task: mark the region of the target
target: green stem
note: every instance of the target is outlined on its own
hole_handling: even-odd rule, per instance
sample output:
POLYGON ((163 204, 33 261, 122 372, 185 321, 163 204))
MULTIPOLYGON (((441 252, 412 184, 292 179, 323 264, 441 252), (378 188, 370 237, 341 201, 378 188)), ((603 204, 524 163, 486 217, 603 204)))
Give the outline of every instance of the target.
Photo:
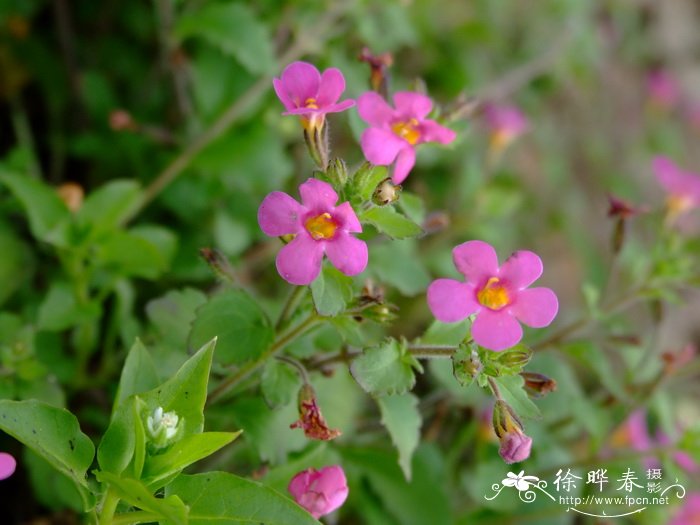
POLYGON ((116 515, 112 521, 112 525, 129 525, 143 523, 155 522, 161 519, 161 515, 155 513, 144 511, 136 511, 116 515))
POLYGON ((113 522, 113 517, 120 499, 110 486, 105 494, 99 516, 99 525, 111 525, 113 522))
POLYGON ((410 354, 419 358, 436 358, 443 357, 448 358, 452 357, 457 349, 457 346, 447 345, 416 345, 410 344, 407 348, 410 354))
POLYGON ((291 292, 280 314, 274 329, 278 330, 291 318, 292 313, 299 303, 307 289, 307 286, 294 286, 294 288, 291 292))
POLYGON ((503 399, 499 388, 497 384, 493 378, 492 377, 488 377, 488 383, 491 390, 494 396, 497 400, 502 401, 503 399))
POLYGON ((220 383, 211 393, 208 397, 207 404, 210 405, 217 401, 227 394, 237 384, 263 365, 267 360, 277 352, 309 330, 322 320, 318 315, 313 314, 304 321, 274 341, 268 349, 255 360, 244 365, 240 368, 232 375, 220 383))
POLYGON ((297 370, 298 373, 304 384, 310 384, 310 383, 307 371, 303 364, 297 360, 288 356, 278 355, 274 358, 288 364, 297 370))

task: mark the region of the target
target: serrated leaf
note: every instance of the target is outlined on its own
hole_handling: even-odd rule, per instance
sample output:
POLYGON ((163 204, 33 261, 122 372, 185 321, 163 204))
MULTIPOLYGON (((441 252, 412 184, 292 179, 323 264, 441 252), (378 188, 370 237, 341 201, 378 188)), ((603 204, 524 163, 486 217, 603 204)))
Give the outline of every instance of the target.
POLYGON ((133 479, 120 478, 113 474, 106 472, 96 472, 97 480, 103 483, 107 483, 116 493, 118 497, 136 508, 154 513, 171 522, 177 525, 184 525, 188 523, 188 509, 179 497, 172 495, 162 498, 155 497, 149 489, 140 481, 133 479))
POLYGON ((30 230, 36 239, 60 245, 65 245, 65 232, 61 229, 70 221, 70 212, 53 188, 31 177, 3 171, 0 175, 0 182, 5 184, 22 204, 29 221, 30 230))
POLYGON ((164 485, 161 481, 180 472, 188 466, 212 454, 233 441, 240 435, 241 431, 236 432, 207 432, 188 436, 175 443, 163 453, 148 457, 145 463, 143 471, 143 480, 152 491, 164 485))
POLYGON ((323 268, 318 278, 313 281, 310 286, 314 305, 318 313, 323 316, 333 317, 344 311, 347 303, 353 298, 352 279, 331 266, 327 265, 323 268))
POLYGON ((503 398, 520 417, 530 419, 537 419, 541 418, 541 412, 537 406, 528 396, 524 388, 524 379, 519 375, 512 375, 493 378, 497 385, 503 398))
POLYGON ((189 508, 188 525, 218 524, 241 525, 252 523, 263 525, 316 525, 320 524, 308 512, 287 497, 260 483, 222 472, 212 472, 193 476, 181 475, 166 488, 166 496, 177 495, 189 508))
POLYGON ((267 349, 272 342, 274 335, 274 331, 271 323, 266 315, 254 300, 242 290, 230 290, 213 297, 205 304, 198 308, 189 338, 189 345, 196 348, 217 336, 217 362, 224 364, 240 364, 258 357, 267 349))
POLYGON ((35 400, 17 401, 2 399, 0 403, 0 429, 30 448, 46 460, 55 468, 75 482, 83 500, 84 510, 89 510, 94 504, 94 498, 88 487, 85 476, 95 456, 95 448, 90 438, 81 432, 77 418, 71 412, 35 400))
POLYGON ((298 372, 293 369, 288 365, 276 359, 269 359, 264 367, 261 378, 261 385, 262 393, 266 403, 270 408, 274 408, 287 405, 294 399, 301 383, 298 372))
POLYGON ((399 464, 407 480, 411 480, 411 462, 413 454, 418 445, 420 437, 421 416, 418 409, 418 398, 409 392, 402 395, 386 396, 376 398, 382 417, 382 423, 388 431, 399 455, 399 464))
POLYGON ((381 207, 373 207, 361 213, 360 220, 363 222, 368 222, 377 228, 377 230, 394 239, 405 239, 419 236, 423 234, 422 228, 407 217, 399 213, 392 206, 385 206, 381 207))
POLYGON ((415 357, 408 353, 404 342, 400 342, 394 339, 390 339, 379 345, 365 349, 362 354, 354 360, 350 368, 352 374, 355 379, 365 391, 373 395, 396 394, 401 394, 413 388, 415 381, 415 371, 423 372, 422 366, 415 357))
POLYGON ((175 36, 180 39, 196 36, 206 40, 237 59, 242 65, 252 73, 260 74, 273 72, 276 67, 276 63, 270 37, 265 26, 260 22, 255 14, 248 6, 241 3, 210 3, 204 5, 196 11, 186 13, 180 16, 174 28, 175 36))

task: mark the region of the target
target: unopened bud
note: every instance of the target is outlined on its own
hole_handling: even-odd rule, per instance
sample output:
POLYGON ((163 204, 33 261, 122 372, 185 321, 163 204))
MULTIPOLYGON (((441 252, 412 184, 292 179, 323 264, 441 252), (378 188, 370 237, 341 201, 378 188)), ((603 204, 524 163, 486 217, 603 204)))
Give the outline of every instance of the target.
POLYGON ((395 305, 389 304, 377 304, 373 306, 362 310, 362 317, 381 324, 387 324, 392 322, 398 317, 396 313, 398 309, 395 305))
POLYGON ((510 464, 523 461, 529 457, 532 443, 532 439, 523 432, 522 424, 512 408, 504 400, 497 400, 493 412, 493 428, 500 442, 500 446, 499 453, 506 463, 510 464))
POLYGON ((518 345, 518 347, 498 354, 497 359, 498 363, 509 368, 522 368, 530 362, 533 354, 532 350, 522 345, 518 345))
POLYGON ((393 56, 389 53, 385 53, 378 55, 372 54, 369 48, 364 47, 358 60, 365 62, 369 65, 371 70, 370 75, 370 84, 373 90, 381 94, 384 98, 388 98, 388 68, 393 64, 393 56))
POLYGON ((556 390, 557 388, 557 384, 555 380, 541 373, 529 372, 521 372, 520 374, 524 380, 524 388, 529 397, 534 398, 540 398, 556 390))
POLYGON ((84 198, 84 190, 79 184, 72 182, 68 182, 59 186, 56 190, 58 195, 63 201, 71 212, 76 213, 82 205, 84 198))
POLYGON ((399 185, 394 185, 389 177, 380 183, 374 191, 372 197, 372 201, 379 206, 383 206, 398 201, 402 187, 399 185))
POLYGON ((151 443, 156 449, 163 448, 171 444, 175 439, 181 426, 180 423, 181 421, 175 411, 165 412, 162 407, 157 407, 152 414, 147 417, 146 426, 151 443))
POLYGON ((348 173, 346 163, 342 159, 334 158, 330 163, 326 172, 326 176, 335 188, 344 187, 348 180, 348 173))

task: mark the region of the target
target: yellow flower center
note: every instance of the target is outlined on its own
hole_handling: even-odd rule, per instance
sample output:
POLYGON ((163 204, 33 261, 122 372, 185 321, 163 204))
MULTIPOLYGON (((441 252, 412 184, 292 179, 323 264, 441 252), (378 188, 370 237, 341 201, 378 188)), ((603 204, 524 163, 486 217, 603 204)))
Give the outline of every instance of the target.
POLYGON ((417 130, 418 122, 414 117, 407 122, 400 121, 392 124, 391 128, 394 133, 408 142, 412 145, 416 144, 420 138, 420 132, 417 130))
POLYGON ((311 217, 305 221, 305 226, 312 238, 316 240, 329 239, 333 238, 336 232, 338 225, 329 213, 324 213, 320 215, 311 217))
POLYGON ((492 310, 499 310, 510 303, 510 298, 506 289, 503 285, 499 285, 500 280, 495 277, 490 277, 486 284, 477 294, 477 298, 480 304, 492 310))
POLYGON ((315 98, 308 98, 305 102, 304 107, 311 109, 318 109, 318 107, 317 102, 315 98))

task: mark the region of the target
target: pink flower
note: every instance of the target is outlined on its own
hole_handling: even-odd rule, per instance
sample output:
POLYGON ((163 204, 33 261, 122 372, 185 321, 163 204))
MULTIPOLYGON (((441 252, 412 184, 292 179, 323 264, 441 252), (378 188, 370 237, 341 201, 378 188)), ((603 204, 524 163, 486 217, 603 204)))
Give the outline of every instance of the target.
POLYGON ((497 255, 493 247, 482 241, 470 241, 453 248, 453 260, 457 270, 466 277, 466 282, 449 279, 438 279, 432 282, 427 291, 427 302, 434 316, 442 322, 456 322, 476 314, 471 333, 473 340, 481 346, 496 351, 507 349, 518 343, 522 337, 522 329, 518 321, 532 327, 545 327, 551 323, 558 311, 558 299, 550 288, 526 288, 541 276, 543 268, 541 259, 531 251, 516 251, 499 268, 497 255))
POLYGON ((490 130, 492 147, 499 150, 504 148, 528 129, 529 125, 527 118, 516 106, 488 104, 484 110, 484 116, 486 123, 490 130))
POLYGON ((322 467, 319 471, 312 468, 299 472, 290 482, 288 489, 297 503, 309 512, 316 519, 332 512, 341 506, 347 498, 348 490, 346 478, 342 467, 338 465, 322 467))
POLYGON ((266 196, 258 209, 258 223, 265 234, 272 236, 295 235, 294 239, 281 249, 276 260, 277 270, 283 278, 292 284, 306 285, 315 280, 320 271, 324 252, 333 265, 344 274, 352 276, 361 273, 368 263, 368 251, 366 243, 350 234, 362 232, 362 228, 354 211, 347 201, 335 207, 338 197, 330 184, 311 178, 299 187, 302 204, 283 192, 273 192, 266 196))
POLYGON ((529 457, 532 445, 532 438, 517 429, 507 433, 500 439, 501 443, 499 453, 505 462, 509 464, 518 463, 523 461, 529 457))
POLYGON ((676 79, 666 71, 658 69, 649 73, 647 79, 647 89, 650 102, 656 106, 663 109, 671 109, 680 101, 681 95, 680 88, 676 79))
POLYGON ((400 184, 405 180, 415 163, 415 145, 427 142, 436 142, 447 144, 453 141, 456 135, 454 131, 440 125, 436 121, 426 119, 432 108, 432 102, 429 97, 418 93, 406 92, 397 92, 393 98, 396 109, 390 107, 380 95, 374 92, 366 92, 358 98, 358 110, 360 117, 372 126, 364 131, 361 137, 361 145, 363 153, 369 162, 376 165, 389 165, 396 161, 392 179, 395 184, 400 184))
POLYGON ((328 68, 321 74, 316 67, 309 63, 297 61, 290 64, 282 71, 281 79, 273 78, 273 85, 277 95, 287 110, 283 115, 296 115, 300 116, 306 127, 320 127, 323 123, 325 114, 343 111, 353 106, 356 102, 350 99, 337 102, 345 88, 345 80, 341 72, 336 68, 328 68))
POLYGON ((668 194, 667 199, 667 205, 671 216, 675 217, 684 212, 700 206, 700 175, 685 171, 677 166, 673 161, 666 157, 659 156, 653 159, 652 168, 659 183, 668 194))
POLYGON ((700 524, 700 492, 689 493, 683 506, 680 510, 668 523, 668 525, 693 525, 700 524))
POLYGON ((16 461, 14 457, 8 453, 0 452, 0 480, 8 478, 15 472, 16 466, 16 461))

